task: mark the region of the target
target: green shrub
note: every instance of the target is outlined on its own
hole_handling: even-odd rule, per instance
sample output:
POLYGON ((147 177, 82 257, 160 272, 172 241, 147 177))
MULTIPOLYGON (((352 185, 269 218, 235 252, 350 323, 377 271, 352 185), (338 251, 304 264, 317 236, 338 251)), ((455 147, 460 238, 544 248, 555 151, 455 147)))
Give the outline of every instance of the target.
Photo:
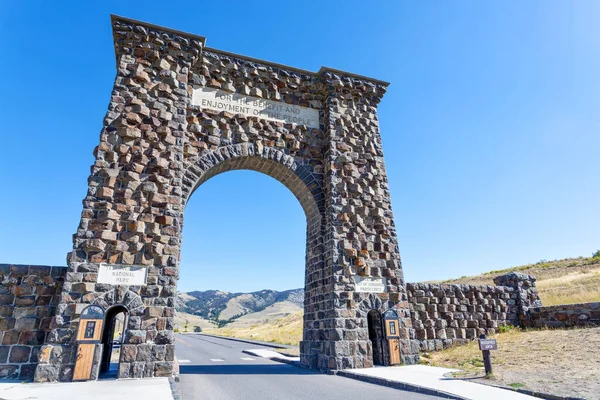
POLYGON ((517 329, 512 325, 506 324, 508 325, 503 325, 499 326, 498 331, 499 329, 499 333, 506 333, 511 331, 515 329, 517 329))

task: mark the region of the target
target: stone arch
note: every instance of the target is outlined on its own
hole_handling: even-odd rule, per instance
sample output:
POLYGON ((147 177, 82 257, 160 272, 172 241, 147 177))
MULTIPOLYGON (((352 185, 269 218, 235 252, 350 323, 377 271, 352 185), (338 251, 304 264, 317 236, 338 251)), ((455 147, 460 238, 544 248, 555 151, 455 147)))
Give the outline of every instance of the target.
POLYGON ((383 301, 380 297, 373 293, 368 294, 364 295, 364 298, 360 302, 358 308, 361 317, 367 318, 366 317, 369 311, 374 310, 379 311, 382 315, 389 309, 394 306, 388 301, 383 301))
POLYGON ((277 180, 289 189, 299 201, 308 219, 322 213, 324 205, 324 197, 322 189, 322 183, 310 170, 308 166, 300 164, 291 156, 281 151, 271 147, 266 147, 253 143, 244 143, 221 147, 200 157, 185 170, 182 190, 183 194, 182 199, 184 206, 195 190, 203 183, 212 177, 227 171, 247 169, 263 173, 277 180))
POLYGON ((121 306, 126 308, 131 315, 138 315, 144 312, 144 304, 139 294, 132 290, 126 286, 116 286, 105 292, 97 293, 95 298, 91 304, 102 306, 106 312, 107 311, 114 306, 121 306))

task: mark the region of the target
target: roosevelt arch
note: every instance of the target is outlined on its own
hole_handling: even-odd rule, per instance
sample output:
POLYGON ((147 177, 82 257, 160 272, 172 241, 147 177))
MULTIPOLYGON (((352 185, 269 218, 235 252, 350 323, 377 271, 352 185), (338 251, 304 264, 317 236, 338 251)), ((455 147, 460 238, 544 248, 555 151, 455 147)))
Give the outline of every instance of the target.
POLYGON ((126 334, 122 348, 129 358, 120 360, 119 378, 172 376, 174 364, 174 318, 184 207, 196 187, 212 176, 231 169, 254 169, 281 181, 298 199, 307 217, 307 235, 304 332, 300 349, 302 365, 321 370, 370 367, 373 362, 367 317, 368 311, 394 309, 398 316, 400 361, 407 364, 418 363, 418 343, 411 335, 410 309, 403 275, 376 109, 390 84, 383 81, 326 67, 314 72, 209 48, 204 37, 117 16, 111 16, 116 64, 116 75, 90 173, 79 225, 73 237, 73 249, 67 256, 68 270, 53 320, 35 374, 35 381, 72 381, 80 314, 86 306, 95 302, 104 307, 116 304, 116 296, 130 303, 126 334), (109 274, 116 271, 124 272, 118 279, 109 274))

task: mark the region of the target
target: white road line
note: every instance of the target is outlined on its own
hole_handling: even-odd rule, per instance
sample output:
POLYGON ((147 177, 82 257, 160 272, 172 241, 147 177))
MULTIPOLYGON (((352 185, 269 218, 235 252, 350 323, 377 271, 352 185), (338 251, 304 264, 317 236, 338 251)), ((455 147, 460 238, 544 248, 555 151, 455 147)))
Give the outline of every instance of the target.
POLYGON ((250 361, 256 360, 254 358, 246 357, 242 357, 241 360, 250 361))
POLYGON ((210 361, 217 362, 222 362, 225 360, 223 359, 210 359, 210 361))
POLYGON ((177 361, 180 363, 189 363, 192 361, 185 359, 181 359, 177 361))

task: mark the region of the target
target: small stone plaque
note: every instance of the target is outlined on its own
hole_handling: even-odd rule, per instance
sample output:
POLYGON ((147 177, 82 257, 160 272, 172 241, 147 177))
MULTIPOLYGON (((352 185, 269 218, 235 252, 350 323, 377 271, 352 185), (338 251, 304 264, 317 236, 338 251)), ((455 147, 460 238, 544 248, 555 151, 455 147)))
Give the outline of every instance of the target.
POLYGON ((98 278, 97 282, 100 283, 116 285, 146 285, 147 273, 147 267, 137 266, 111 265, 100 265, 98 272, 98 278))
POLYGON ((479 339, 479 346, 480 350, 497 350, 498 348, 497 344, 496 339, 479 339))
POLYGON ((363 277, 355 276, 355 292, 366 293, 382 293, 387 291, 386 279, 384 278, 363 277))
POLYGON ((313 108, 301 106, 275 101, 228 92, 221 90, 203 87, 193 90, 192 101, 192 105, 217 111, 224 111, 234 114, 240 114, 257 117, 261 119, 301 125, 305 125, 311 128, 320 128, 319 111, 313 108))

